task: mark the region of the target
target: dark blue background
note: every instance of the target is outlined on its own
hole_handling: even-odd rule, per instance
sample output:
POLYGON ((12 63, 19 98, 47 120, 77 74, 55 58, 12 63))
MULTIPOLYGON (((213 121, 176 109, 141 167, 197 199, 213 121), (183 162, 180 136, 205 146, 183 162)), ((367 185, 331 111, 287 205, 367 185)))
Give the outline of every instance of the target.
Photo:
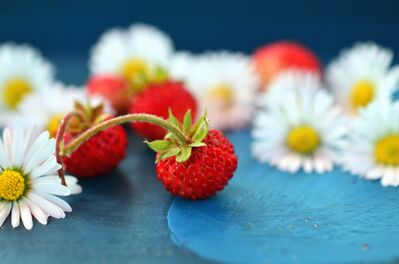
POLYGON ((357 0, 347 1, 321 1, 317 0, 299 1, 264 1, 250 0, 242 1, 216 0, 188 1, 181 0, 171 1, 59 1, 4 1, 0 2, 0 42, 12 40, 20 42, 28 42, 42 50, 44 54, 57 64, 60 79, 67 82, 83 82, 87 75, 87 62, 89 48, 97 41, 98 36, 108 28, 118 26, 125 27, 136 21, 147 22, 158 26, 172 37, 178 49, 187 49, 197 52, 209 49, 226 49, 250 52, 263 43, 280 39, 292 39, 302 42, 317 52, 325 63, 341 49, 359 40, 372 40, 399 51, 399 36, 398 32, 399 18, 397 13, 399 3, 393 0, 379 1, 363 1, 357 0))

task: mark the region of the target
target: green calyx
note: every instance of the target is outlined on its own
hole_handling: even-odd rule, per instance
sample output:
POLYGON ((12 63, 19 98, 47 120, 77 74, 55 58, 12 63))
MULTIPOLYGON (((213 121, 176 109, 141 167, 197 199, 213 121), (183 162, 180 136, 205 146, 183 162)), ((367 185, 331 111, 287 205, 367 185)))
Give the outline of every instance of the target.
POLYGON ((77 114, 71 120, 67 128, 68 132, 74 134, 78 134, 101 122, 105 120, 110 116, 104 113, 104 105, 100 104, 94 107, 90 105, 90 103, 83 104, 77 101, 75 101, 74 109, 77 114))
POLYGON ((208 122, 206 117, 206 113, 202 116, 193 124, 192 121, 191 110, 187 111, 182 122, 177 119, 169 109, 169 116, 168 120, 171 124, 177 128, 185 135, 186 139, 184 141, 180 138, 176 136, 173 132, 168 132, 163 140, 157 140, 149 142, 145 141, 146 144, 152 149, 159 154, 156 163, 163 159, 175 156, 177 162, 183 162, 187 161, 190 157, 192 152, 192 148, 206 146, 206 144, 202 142, 208 134, 209 128, 208 122))
POLYGON ((130 87, 131 89, 130 93, 135 94, 144 91, 147 86, 151 84, 159 84, 163 83, 168 80, 169 76, 169 75, 168 71, 164 68, 160 66, 154 66, 154 67, 146 71, 140 72, 136 74, 135 75, 131 80, 132 86, 130 87))

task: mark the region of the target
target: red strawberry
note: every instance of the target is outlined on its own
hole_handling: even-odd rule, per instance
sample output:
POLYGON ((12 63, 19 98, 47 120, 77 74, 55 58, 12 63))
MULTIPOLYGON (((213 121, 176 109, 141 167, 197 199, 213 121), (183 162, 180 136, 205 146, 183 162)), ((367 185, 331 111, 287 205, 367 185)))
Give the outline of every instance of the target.
MULTIPOLYGON (((66 170, 79 177, 92 177, 104 174, 116 168, 120 161, 121 161, 125 158, 127 143, 128 143, 126 133, 122 126, 119 125, 108 128, 92 137, 83 143, 69 156, 64 156, 64 164, 66 170)), ((78 104, 78 111, 81 115, 80 120, 76 119, 71 120, 70 126, 68 126, 67 131, 64 135, 64 144, 68 144, 73 138, 95 125, 112 117, 102 113, 102 109, 95 108, 89 110, 78 104)))
POLYGON ((129 91, 127 82, 122 78, 117 76, 107 75, 95 75, 88 81, 87 86, 88 93, 91 95, 99 95, 104 97, 109 100, 115 110, 120 114, 128 113, 127 112, 129 105, 130 107, 132 96, 129 91))
POLYGON ((317 74, 320 74, 321 70, 320 62, 315 54, 305 47, 298 43, 286 41, 279 42, 276 42, 262 47, 258 49, 253 53, 252 58, 253 62, 261 80, 263 91, 273 78, 282 71, 291 69, 311 71, 317 74))
MULTIPOLYGON (((167 119, 170 108, 171 109, 179 121, 182 121, 185 113, 190 109, 194 117, 196 116, 197 104, 195 99, 185 88, 181 82, 175 82, 169 81, 161 84, 153 84, 147 87, 144 91, 135 97, 130 108, 130 113, 143 113, 152 114, 167 119)), ((135 123, 132 123, 132 127, 137 133, 150 140, 161 139, 165 136, 166 130, 158 126, 146 123, 139 122, 135 123)))
POLYGON ((174 195, 193 200, 211 197, 224 188, 232 177, 237 167, 237 157, 235 154, 233 146, 225 136, 219 130, 212 130, 208 132, 208 125, 205 117, 201 117, 193 127, 191 127, 191 118, 188 113, 184 118, 183 124, 179 123, 172 115, 170 121, 182 130, 188 138, 186 142, 181 142, 170 131, 166 136, 164 140, 158 140, 146 143, 153 149, 158 152, 156 170, 158 175, 158 179, 162 182, 165 188, 174 195))

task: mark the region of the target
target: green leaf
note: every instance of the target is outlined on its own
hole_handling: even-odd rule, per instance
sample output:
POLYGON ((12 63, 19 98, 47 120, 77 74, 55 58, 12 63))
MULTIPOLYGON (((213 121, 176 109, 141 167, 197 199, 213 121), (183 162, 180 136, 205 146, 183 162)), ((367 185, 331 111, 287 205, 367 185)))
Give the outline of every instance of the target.
POLYGON ((183 162, 187 161, 190 157, 191 156, 191 152, 192 148, 190 147, 185 147, 187 148, 183 148, 180 153, 176 156, 176 161, 179 162, 183 162))
POLYGON ((184 132, 189 133, 192 125, 192 120, 191 109, 189 109, 185 114, 183 121, 184 132))
POLYGON ((170 148, 171 148, 171 142, 167 140, 155 140, 155 141, 148 142, 150 141, 144 141, 150 148, 156 152, 164 152, 170 148))
POLYGON ((201 147, 206 146, 206 144, 202 142, 198 141, 199 142, 194 142, 189 145, 191 147, 201 147))

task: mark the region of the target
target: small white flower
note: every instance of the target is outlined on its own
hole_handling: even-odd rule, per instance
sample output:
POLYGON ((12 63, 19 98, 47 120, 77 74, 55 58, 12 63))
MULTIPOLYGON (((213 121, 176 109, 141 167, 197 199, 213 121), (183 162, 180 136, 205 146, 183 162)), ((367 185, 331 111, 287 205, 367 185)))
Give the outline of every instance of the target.
POLYGON ((10 112, 14 112, 17 108, 19 104, 26 95, 48 90, 53 81, 54 74, 54 70, 51 64, 43 58, 39 52, 33 48, 26 45, 4 44, 0 46, 0 121, 3 125, 7 121, 7 116, 10 112))
POLYGON ((79 102, 84 105, 89 104, 94 107, 102 103, 104 104, 106 113, 112 113, 112 109, 106 100, 98 96, 88 96, 85 90, 81 87, 67 86, 57 82, 51 90, 42 93, 38 93, 26 96, 18 107, 18 113, 11 118, 10 125, 14 124, 15 122, 24 124, 25 125, 33 125, 43 130, 49 131, 51 137, 55 137, 61 119, 69 112, 74 110, 75 102, 79 102))
POLYGON ((151 76, 158 69, 166 70, 173 50, 173 45, 171 39, 164 33, 152 26, 143 24, 134 24, 126 30, 122 29, 112 29, 104 33, 92 50, 91 54, 90 67, 92 73, 97 74, 110 74, 124 77, 134 88, 139 84, 146 81, 145 79, 151 78, 151 76))
POLYGON ((72 210, 68 203, 56 196, 67 196, 81 192, 81 188, 77 183, 77 178, 70 176, 66 176, 66 180, 68 187, 63 186, 56 172, 62 167, 56 162, 55 149, 55 139, 49 139, 49 132, 44 132, 39 135, 33 128, 25 130, 20 127, 13 129, 5 128, 0 143, 0 226, 2 226, 6 218, 11 214, 11 223, 14 228, 19 226, 21 218, 26 229, 30 230, 33 226, 32 215, 42 224, 46 225, 49 216, 59 219, 65 217, 65 212, 71 212, 72 210))
POLYGON ((391 50, 383 48, 373 43, 359 43, 354 45, 351 49, 344 50, 339 57, 335 60, 327 67, 326 76, 327 81, 333 93, 336 97, 338 102, 348 114, 353 115, 357 113, 357 110, 366 106, 371 102, 380 98, 387 98, 391 97, 399 82, 399 67, 390 68, 393 58, 393 54, 391 50))
POLYGON ((196 97, 202 112, 206 108, 211 127, 224 130, 240 128, 248 124, 251 118, 255 107, 254 103, 258 86, 258 79, 254 70, 248 57, 240 53, 218 52, 213 52, 194 57, 183 53, 176 59, 172 60, 171 73, 172 75, 185 81, 187 87, 196 97))
POLYGON ((308 173, 314 171, 321 173, 332 170, 334 161, 338 158, 339 152, 345 143, 344 137, 346 132, 345 120, 340 117, 339 111, 333 104, 333 98, 323 89, 319 80, 316 76, 310 73, 292 72, 286 72, 278 76, 270 85, 270 92, 263 100, 263 104, 256 115, 253 133, 254 141, 252 147, 252 154, 261 162, 266 162, 282 170, 293 173, 302 168, 308 173))
POLYGON ((344 169, 352 173, 371 180, 380 179, 383 186, 399 186, 399 102, 393 102, 387 99, 382 99, 372 103, 366 108, 359 111, 359 114, 354 121, 348 146, 342 159, 342 164, 344 169))

